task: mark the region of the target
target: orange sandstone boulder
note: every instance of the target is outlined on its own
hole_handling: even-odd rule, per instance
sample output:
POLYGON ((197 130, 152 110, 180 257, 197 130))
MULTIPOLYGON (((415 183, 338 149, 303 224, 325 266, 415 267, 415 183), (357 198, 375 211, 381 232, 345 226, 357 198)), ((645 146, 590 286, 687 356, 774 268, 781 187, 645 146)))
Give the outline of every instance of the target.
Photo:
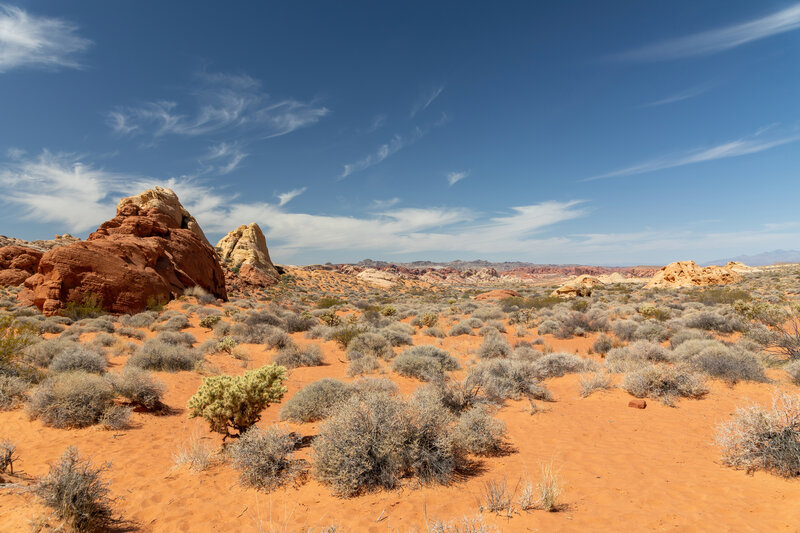
POLYGON ((586 297, 591 295, 594 288, 604 286, 604 283, 596 277, 588 275, 581 275, 558 288, 550 295, 566 299, 578 297, 586 297))
POLYGON ((214 251, 205 239, 195 220, 185 211, 173 190, 157 187, 137 196, 120 200, 115 217, 104 223, 84 241, 52 249, 42 256, 36 274, 24 281, 28 292, 25 296, 47 315, 58 313, 69 301, 82 301, 89 294, 100 296, 105 310, 121 313, 134 313, 144 310, 150 302, 164 302, 182 295, 186 288, 199 286, 220 299, 227 299, 224 276, 214 251))

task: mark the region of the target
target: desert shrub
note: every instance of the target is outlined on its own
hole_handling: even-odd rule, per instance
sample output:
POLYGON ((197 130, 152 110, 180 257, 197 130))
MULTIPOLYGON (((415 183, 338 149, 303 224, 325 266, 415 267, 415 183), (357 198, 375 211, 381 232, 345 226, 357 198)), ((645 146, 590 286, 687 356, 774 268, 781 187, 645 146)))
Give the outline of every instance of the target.
POLYGON ((646 318, 655 319, 662 322, 668 320, 671 315, 670 310, 652 305, 644 305, 639 308, 638 311, 642 316, 646 318))
POLYGON ((287 389, 282 385, 286 378, 286 369, 275 365, 267 365, 258 369, 247 371, 242 376, 219 375, 205 378, 197 392, 190 399, 188 405, 190 418, 199 417, 206 419, 212 431, 222 433, 227 437, 231 435, 230 431, 235 430, 240 435, 259 420, 261 411, 271 403, 279 401, 287 389))
POLYGON ((710 376, 724 380, 731 384, 741 381, 752 381, 763 382, 767 380, 762 362, 752 353, 737 347, 731 347, 712 341, 709 345, 693 356, 686 358, 689 366, 710 376))
POLYGON ((430 327, 425 329, 420 332, 424 335, 429 336, 437 338, 445 338, 446 334, 440 329, 436 327, 430 327))
POLYGON ((535 364, 531 362, 503 359, 490 359, 481 362, 472 369, 467 378, 467 383, 479 386, 482 394, 490 401, 501 402, 507 399, 519 399, 524 396, 534 399, 552 401, 552 394, 538 382, 535 364))
POLYGON ((74 341, 62 339, 56 339, 44 340, 30 345, 25 348, 22 356, 25 361, 40 367, 48 367, 56 356, 61 353, 68 350, 79 350, 83 346, 74 341))
POLYGON ((597 353, 605 355, 614 347, 614 343, 612 338, 604 334, 600 334, 593 344, 592 346, 592 350, 597 353))
POLYGON ((199 323, 199 326, 204 328, 211 329, 218 323, 219 323, 222 317, 219 315, 209 315, 202 318, 199 323))
POLYGON ((687 328, 685 329, 681 329, 670 337, 670 347, 674 349, 681 344, 690 340, 701 340, 712 339, 711 335, 704 331, 696 329, 687 328))
POLYGON ((292 455, 298 440, 296 435, 278 427, 274 426, 263 430, 257 427, 252 427, 242 434, 241 438, 228 449, 233 465, 240 473, 240 480, 243 485, 269 491, 291 480, 299 473, 298 462, 292 460, 292 455))
POLYGON ((637 328, 633 335, 633 340, 647 340, 653 342, 661 342, 667 340, 670 335, 668 328, 658 322, 652 321, 646 321, 637 328))
POLYGON ((564 353, 551 353, 538 358, 535 363, 536 374, 539 379, 544 379, 552 377, 559 377, 569 373, 582 372, 594 368, 596 365, 593 361, 582 358, 574 354, 564 353))
POLYGON ((228 336, 232 333, 232 327, 230 323, 225 321, 221 321, 213 326, 212 331, 215 338, 220 338, 228 336))
POLYGON ((597 371, 597 372, 588 373, 581 376, 580 381, 581 397, 587 397, 596 391, 613 388, 611 377, 606 373, 597 371))
POLYGON ((410 418, 406 404, 395 395, 383 393, 353 396, 340 405, 335 414, 322 424, 318 435, 312 443, 314 457, 313 466, 316 477, 324 483, 329 484, 337 495, 352 496, 362 491, 380 487, 393 488, 407 468, 407 444, 409 432, 410 418))
POLYGON ((30 385, 27 381, 15 376, 10 376, 0 375, 0 410, 9 410, 14 408, 25 400, 27 396, 27 392, 30 385))
POLYGON ((230 334, 238 343, 261 344, 267 341, 268 336, 274 332, 276 328, 268 324, 248 324, 241 322, 233 325, 230 329, 230 334))
POLYGON ((553 333, 555 337, 564 339, 572 337, 574 335, 582 335, 587 332, 598 331, 606 331, 609 327, 609 322, 607 317, 602 311, 596 310, 592 310, 586 313, 574 311, 565 316, 561 317, 560 323, 557 330, 553 333))
POLYGON ((304 332, 309 330, 320 323, 318 320, 309 314, 305 313, 299 314, 290 313, 285 317, 286 329, 288 333, 304 332))
POLYGON ((98 423, 105 429, 110 430, 118 430, 130 427, 130 419, 132 412, 132 408, 128 406, 112 404, 103 413, 98 423))
POLYGON ((202 359, 202 355, 192 348, 164 343, 154 339, 150 339, 141 345, 137 351, 127 360, 127 365, 149 370, 170 371, 193 370, 202 359))
POLYGON ((541 476, 536 487, 536 498, 535 507, 542 510, 550 512, 558 510, 558 506, 557 502, 562 492, 561 484, 557 474, 550 463, 542 466, 541 476))
POLYGON ((17 457, 15 453, 16 451, 16 445, 9 441, 0 441, 0 474, 8 472, 13 475, 13 464, 17 457))
POLYGON ((76 345, 67 347, 55 356, 49 366, 49 369, 53 372, 62 372, 81 371, 99 374, 104 373, 108 364, 106 358, 101 354, 95 351, 80 345, 76 345))
POLYGON ((625 375, 621 387, 634 396, 641 398, 654 398, 662 400, 664 403, 671 404, 676 397, 700 398, 709 392, 701 378, 687 370, 670 365, 657 365, 649 364, 625 375))
POLYGON ((235 348, 239 345, 234 338, 229 336, 227 336, 219 339, 214 345, 214 351, 219 352, 232 353, 234 348, 235 348))
POLYGON ((85 293, 80 301, 69 301, 61 312, 62 315, 75 321, 87 318, 95 318, 105 314, 103 307, 103 301, 100 295, 93 293, 85 293))
POLYGON ((433 312, 426 312, 421 315, 412 321, 412 325, 418 325, 424 327, 434 327, 437 325, 439 318, 437 314, 433 312))
POLYGON ((97 468, 90 462, 81 458, 77 449, 69 446, 56 464, 50 465, 48 474, 38 479, 32 491, 74 532, 108 531, 118 520, 114 518, 112 507, 114 500, 110 499, 108 484, 102 480, 102 474, 109 468, 110 463, 97 468))
POLYGON ((506 434, 506 427, 503 422, 494 418, 490 410, 485 406, 477 406, 463 412, 456 423, 453 434, 453 439, 456 446, 465 452, 477 455, 490 455, 495 454, 502 450, 503 444, 506 434))
POLYGON ((0 374, 14 373, 13 369, 17 364, 23 350, 35 341, 35 332, 34 328, 22 324, 15 318, 11 315, 0 315, 0 374))
POLYGON ((443 378, 445 372, 459 368, 457 360, 444 350, 431 345, 422 345, 408 348, 395 359, 392 364, 392 369, 402 375, 417 378, 424 381, 443 378))
POLYGON ((160 409, 163 405, 161 400, 165 390, 164 384, 158 381, 149 373, 139 368, 125 366, 121 372, 111 377, 111 381, 114 391, 119 395, 125 398, 133 404, 139 405, 150 410, 155 410, 160 409))
POLYGON ((413 340, 412 335, 414 331, 409 325, 397 322, 383 328, 381 328, 380 333, 382 335, 389 341, 392 346, 413 345, 413 340))
POLYGON ((53 375, 40 384, 32 393, 27 407, 30 418, 38 418, 46 425, 58 428, 78 428, 93 425, 100 421, 105 411, 113 405, 114 392, 108 381, 96 375, 83 372, 68 372, 53 375))
POLYGON ((151 326, 152 331, 179 331, 189 326, 189 319, 184 315, 180 314, 171 317, 165 321, 151 326))
POLYGON ((377 372, 381 367, 379 360, 375 356, 366 355, 356 359, 352 359, 349 364, 346 373, 350 377, 377 372))
POLYGON ((355 325, 346 325, 340 327, 335 330, 332 336, 332 340, 336 341, 343 349, 347 349, 351 341, 353 340, 364 332, 362 328, 355 325))
POLYGON ((313 327, 306 333, 305 337, 311 339, 327 339, 331 338, 333 332, 332 328, 323 324, 318 325, 313 327))
POLYGON ((115 344, 117 340, 117 338, 111 334, 103 332, 96 335, 92 340, 90 344, 93 346, 102 348, 111 346, 115 344))
POLYGON ((453 445, 452 432, 453 416, 443 405, 437 395, 422 394, 413 394, 408 404, 409 423, 406 450, 407 467, 410 473, 425 482, 433 482, 448 483, 461 459, 460 450, 453 445))
POLYGON ((684 317, 683 322, 686 327, 710 331, 716 331, 722 333, 727 333, 744 330, 744 324, 736 317, 726 316, 710 311, 704 311, 692 314, 684 317))
POLYGON ((520 343, 514 350, 512 356, 513 359, 528 361, 534 361, 545 355, 537 350, 532 348, 532 346, 526 343, 524 344, 520 343))
POLYGON ((794 384, 800 385, 800 361, 792 361, 784 366, 784 370, 788 373, 794 384))
POLYGON ((146 328, 151 326, 155 320, 157 313, 147 311, 149 312, 144 312, 133 315, 125 315, 120 317, 120 321, 123 326, 138 328, 146 328))
POLYGON ((282 328, 285 328, 285 321, 273 312, 265 310, 261 310, 257 311, 253 311, 249 312, 242 318, 245 324, 250 326, 265 325, 282 328))
POLYGON ((323 364, 323 357, 320 347, 316 345, 309 345, 302 347, 293 344, 279 351, 273 362, 281 366, 291 369, 301 367, 319 366, 323 364))
POLYGON ((317 301, 317 305, 316 305, 318 309, 327 309, 336 306, 344 304, 345 302, 335 297, 327 296, 321 298, 317 301))
POLYGON ((323 419, 328 417, 337 404, 350 397, 354 392, 353 386, 332 378, 324 378, 318 381, 310 383, 301 389, 281 407, 279 415, 281 420, 291 420, 297 422, 311 422, 323 419))
POLYGON ((347 357, 352 360, 357 359, 364 355, 382 358, 386 360, 392 359, 395 355, 390 342, 382 334, 371 332, 364 332, 356 336, 348 343, 346 353, 347 357))
POLYGON ((455 324, 451 327, 448 333, 451 336, 468 335, 472 335, 472 327, 467 323, 462 321, 455 324))
POLYGON ((146 334, 138 329, 130 327, 121 327, 117 329, 117 333, 122 336, 135 339, 142 341, 146 338, 146 334))
POLYGON ((722 287, 711 287, 695 293, 692 297, 697 301, 710 306, 721 304, 734 304, 737 300, 749 301, 753 298, 750 293, 742 289, 722 287))
POLYGON ((547 319, 542 321, 539 325, 537 329, 538 334, 541 335, 554 334, 558 332, 561 326, 558 322, 552 319, 547 319))
POLYGON ((504 317, 504 312, 500 308, 496 307, 483 307, 478 309, 477 309, 472 313, 472 317, 477 318, 481 320, 500 319, 504 317))
POLYGON ((610 350, 607 354, 604 363, 608 370, 612 372, 626 372, 634 370, 643 366, 649 363, 666 362, 671 360, 670 352, 656 343, 648 341, 637 341, 627 346, 610 350))
POLYGON ((800 475, 800 397, 779 393, 774 397, 771 407, 752 406, 738 409, 730 422, 722 424, 717 428, 716 442, 722 449, 722 459, 725 464, 737 468, 743 468, 749 472, 763 470, 787 477, 794 477, 800 475))
POLYGON ((399 390, 398 386, 392 381, 390 379, 384 378, 362 377, 350 383, 356 395, 368 395, 377 393, 394 394, 398 394, 399 390))
POLYGON ((329 327, 336 327, 341 325, 342 323, 341 317, 337 315, 335 311, 331 309, 323 312, 318 311, 314 312, 314 316, 320 319, 323 323, 329 327))
POLYGON ((612 332, 621 340, 626 341, 630 341, 634 340, 634 335, 639 327, 638 323, 632 320, 620 320, 614 322, 612 326, 612 332))
POLYGON ((483 359, 494 358, 505 358, 510 356, 512 352, 511 347, 505 339, 498 334, 494 335, 486 336, 478 350, 478 356, 483 359))
POLYGON ((194 287, 189 287, 184 290, 184 295, 190 297, 196 297, 199 302, 205 304, 212 304, 216 302, 217 298, 213 295, 207 292, 206 290, 199 286, 192 286, 194 287))
POLYGON ((267 348, 272 348, 281 350, 294 345, 292 338, 284 330, 272 326, 270 332, 266 335, 265 342, 267 348))

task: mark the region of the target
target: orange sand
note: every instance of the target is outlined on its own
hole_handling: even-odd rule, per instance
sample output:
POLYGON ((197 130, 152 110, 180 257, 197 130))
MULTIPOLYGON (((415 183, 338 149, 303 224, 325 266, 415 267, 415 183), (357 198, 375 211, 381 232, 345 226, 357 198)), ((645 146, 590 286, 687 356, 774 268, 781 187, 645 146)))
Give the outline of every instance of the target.
MULTIPOLYGON (((520 531, 678 530, 683 531, 797 531, 800 520, 800 480, 786 480, 763 472, 750 475, 720 465, 713 441, 715 424, 727 420, 736 406, 769 401, 774 389, 796 390, 779 371, 770 371, 774 384, 740 384, 732 388, 712 380, 710 394, 703 400, 681 400, 675 409, 650 400, 645 411, 626 407, 630 396, 619 388, 580 399, 577 375, 546 381, 557 401, 537 404, 546 411, 530 415, 527 401, 509 402, 497 415, 507 423, 513 454, 483 459, 478 474, 446 486, 420 486, 411 479, 399 490, 377 492, 350 499, 333 498, 328 488, 311 479, 299 487, 289 486, 268 494, 239 486, 236 471, 224 463, 199 474, 173 465, 172 454, 193 435, 198 435, 219 450, 220 436, 210 433, 202 420, 188 420, 184 407, 203 379, 195 372, 156 373, 168 385, 165 402, 177 412, 166 417, 134 412, 132 429, 121 431, 51 429, 28 419, 23 410, 0 412, 0 438, 15 441, 20 458, 15 469, 31 476, 43 475, 69 444, 97 462, 113 462, 106 476, 112 483, 112 494, 120 499, 117 509, 141 531, 298 531, 335 524, 346 532, 425 531, 426 520, 455 520, 478 515, 479 499, 485 481, 506 477, 511 489, 525 476, 536 482, 541 464, 552 461, 564 485, 562 512, 524 511, 509 518, 483 513, 483 518, 505 532, 520 531)), ((0 532, 30 531, 29 522, 44 511, 31 496, 0 490, 0 532)), ((346 360, 343 352, 334 342, 321 342, 327 365, 292 371, 287 398, 308 383, 327 376, 345 378, 346 360)), ((450 337, 440 340, 416 334, 415 344, 439 344, 465 362, 473 359, 482 338, 475 336, 450 337)), ((561 340, 546 338, 554 349, 586 354, 593 338, 561 340)), ((242 363, 226 355, 213 355, 207 359, 222 372, 242 373, 242 363)), ((256 345, 246 345, 251 357, 249 369, 269 362, 275 353, 256 345)), ((407 394, 420 383, 386 372, 407 394)), ((316 434, 317 424, 288 425, 305 437, 316 434)), ((278 404, 264 412, 260 426, 277 422, 278 404)), ((187 330, 201 342, 210 337, 209 331, 195 326, 187 330)), ((112 372, 121 369, 126 357, 112 358, 112 372)), ((292 336, 298 344, 319 343, 297 334, 292 336)), ((513 343, 519 340, 509 327, 508 340, 513 343)), ((298 451, 300 457, 310 458, 309 448, 298 451)), ((534 339, 533 330, 524 339, 534 339)))

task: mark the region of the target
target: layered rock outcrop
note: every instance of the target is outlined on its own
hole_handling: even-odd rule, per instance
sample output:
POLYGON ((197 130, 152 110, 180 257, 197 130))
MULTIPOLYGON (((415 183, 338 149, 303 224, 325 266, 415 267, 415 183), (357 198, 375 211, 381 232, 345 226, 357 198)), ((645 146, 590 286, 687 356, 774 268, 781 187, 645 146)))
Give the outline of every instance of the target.
POLYGON ((731 284, 741 280, 741 276, 733 270, 726 267, 716 266, 700 267, 693 261, 678 261, 662 267, 645 286, 645 288, 688 288, 702 286, 731 284))
POLYGON ((27 292, 25 296, 47 315, 58 313, 68 302, 84 300, 89 294, 99 296, 105 309, 113 312, 132 313, 141 311, 154 302, 164 302, 182 295, 186 288, 198 286, 219 298, 227 299, 224 275, 213 249, 208 243, 195 219, 185 210, 173 190, 157 187, 136 196, 120 200, 115 217, 101 225, 87 240, 55 248, 45 253, 41 259, 36 273, 25 281, 27 292))
POLYGON ((4 246, 0 248, 0 286, 21 285, 25 280, 36 272, 43 254, 41 251, 31 248, 19 246, 4 246))
POLYGON ((217 243, 216 252, 220 261, 226 270, 226 274, 229 284, 236 286, 240 284, 261 287, 273 285, 279 281, 280 273, 271 261, 263 232, 255 222, 248 225, 242 225, 230 232, 217 243))
POLYGON ((367 284, 381 288, 391 288, 398 282, 399 276, 393 272, 377 270, 372 268, 367 268, 356 275, 356 278, 367 284))

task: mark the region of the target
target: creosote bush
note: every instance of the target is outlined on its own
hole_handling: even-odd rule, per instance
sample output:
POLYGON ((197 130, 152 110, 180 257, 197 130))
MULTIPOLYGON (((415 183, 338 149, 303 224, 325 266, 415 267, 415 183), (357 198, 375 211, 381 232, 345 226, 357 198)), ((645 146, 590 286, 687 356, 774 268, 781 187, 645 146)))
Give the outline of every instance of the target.
POLYGON ((103 472, 110 468, 110 463, 96 468, 91 462, 81 458, 76 448, 69 446, 56 464, 51 465, 48 474, 38 480, 32 490, 72 531, 83 532, 106 531, 118 521, 114 516, 112 508, 114 500, 110 498, 108 485, 102 478, 103 472))
POLYGON ((197 392, 190 399, 188 405, 190 418, 201 417, 208 422, 212 431, 224 434, 226 438, 232 436, 231 429, 237 432, 234 436, 242 434, 259 420, 261 411, 270 404, 279 401, 287 389, 282 385, 286 378, 286 368, 275 365, 267 365, 258 369, 247 371, 242 376, 219 375, 205 378, 197 392))

